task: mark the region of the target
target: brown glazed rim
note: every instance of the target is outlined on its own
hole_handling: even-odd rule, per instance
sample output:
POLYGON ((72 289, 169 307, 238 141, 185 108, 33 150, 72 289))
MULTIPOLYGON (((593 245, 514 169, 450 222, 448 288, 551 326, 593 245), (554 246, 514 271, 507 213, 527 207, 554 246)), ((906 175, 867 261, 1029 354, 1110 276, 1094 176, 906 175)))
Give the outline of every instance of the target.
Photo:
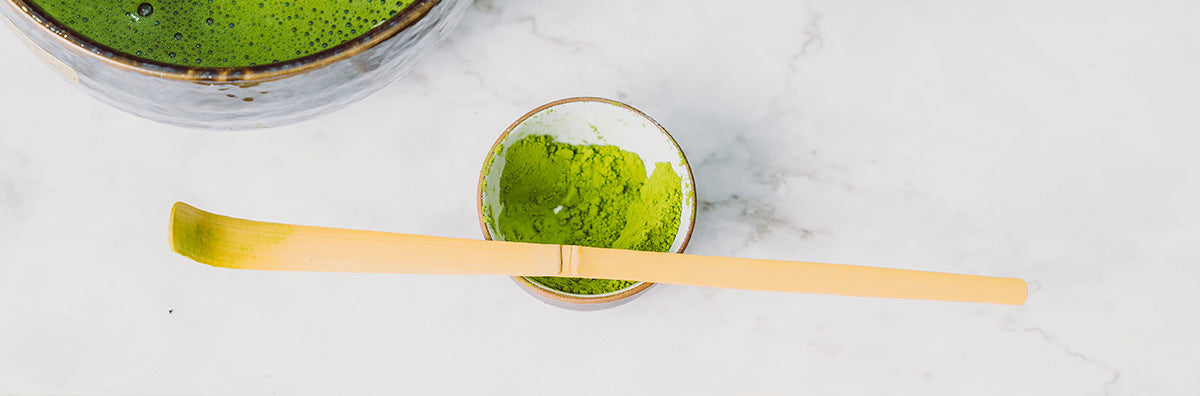
POLYGON ((274 63, 245 67, 214 68, 210 67, 191 67, 164 63, 135 57, 110 48, 85 37, 62 25, 37 6, 25 0, 6 0, 16 6, 21 13, 63 40, 93 57, 123 69, 168 79, 206 83, 211 82, 233 82, 254 83, 279 79, 321 68, 333 63, 356 55, 394 36, 423 18, 435 6, 442 0, 416 0, 402 11, 374 28, 351 40, 309 55, 274 63))
MULTIPOLYGON (((574 97, 551 102, 538 107, 526 113, 515 121, 498 137, 485 156, 477 187, 477 198, 476 207, 482 233, 486 240, 493 240, 487 228, 482 206, 484 179, 487 173, 490 161, 496 150, 504 141, 512 130, 532 116, 548 108, 572 102, 602 102, 632 111, 653 123, 658 129, 674 146, 684 161, 693 190, 691 195, 692 209, 688 229, 677 253, 682 253, 686 250, 694 229, 697 199, 695 182, 693 172, 682 149, 668 131, 652 118, 632 106, 613 100, 596 97, 574 97)), ((641 282, 635 286, 615 294, 598 295, 594 297, 560 292, 538 285, 524 277, 512 277, 520 286, 537 295, 562 302, 574 304, 596 304, 612 302, 632 297, 654 284, 648 282, 641 282)))

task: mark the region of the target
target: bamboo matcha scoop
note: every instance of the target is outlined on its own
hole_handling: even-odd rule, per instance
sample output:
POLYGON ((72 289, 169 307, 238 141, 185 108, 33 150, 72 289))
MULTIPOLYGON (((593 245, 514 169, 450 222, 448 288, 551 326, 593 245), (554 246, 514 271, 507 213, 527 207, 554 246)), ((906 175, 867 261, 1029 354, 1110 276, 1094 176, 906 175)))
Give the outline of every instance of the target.
POLYGON ((270 223, 233 218, 207 212, 178 201, 172 209, 169 242, 175 252, 204 264, 236 269, 384 273, 586 277, 755 290, 1007 304, 1022 305, 1026 298, 1027 283, 1020 279, 834 264, 673 254, 575 246, 477 240, 270 223))

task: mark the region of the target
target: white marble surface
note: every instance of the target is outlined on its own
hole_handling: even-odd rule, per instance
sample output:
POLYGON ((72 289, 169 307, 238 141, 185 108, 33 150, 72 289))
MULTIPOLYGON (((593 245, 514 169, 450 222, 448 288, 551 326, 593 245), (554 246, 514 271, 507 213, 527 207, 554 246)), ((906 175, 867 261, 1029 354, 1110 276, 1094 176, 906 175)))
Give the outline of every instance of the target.
POLYGON ((1200 103, 1200 3, 1188 1, 1119 2, 769 1, 574 1, 478 0, 451 39, 407 78, 349 108, 304 124, 245 134, 175 129, 126 115, 83 95, 25 50, 10 31, 0 37, 0 394, 271 394, 388 393, 668 394, 1175 395, 1200 394, 1200 323, 1194 303, 1200 296, 1200 132, 1195 114, 1200 103), (1028 305, 1016 307, 659 286, 627 306, 584 314, 542 305, 505 278, 248 272, 212 269, 169 253, 165 240, 168 209, 177 199, 231 215, 297 223, 477 238, 475 180, 484 154, 500 131, 521 114, 549 100, 583 94, 623 100, 651 114, 675 135, 695 167, 701 207, 690 253, 823 261, 1022 277, 1032 283, 1028 305))

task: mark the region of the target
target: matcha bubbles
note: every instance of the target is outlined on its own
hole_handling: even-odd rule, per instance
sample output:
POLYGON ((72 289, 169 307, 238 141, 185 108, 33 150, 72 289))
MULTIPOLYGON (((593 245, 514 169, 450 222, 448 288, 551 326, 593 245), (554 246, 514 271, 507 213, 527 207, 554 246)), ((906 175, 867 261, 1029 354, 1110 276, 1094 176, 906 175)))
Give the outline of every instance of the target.
MULTIPOLYGON (((499 240, 665 252, 681 252, 685 246, 694 215, 694 194, 692 178, 682 153, 669 135, 648 117, 623 104, 596 98, 575 98, 549 104, 531 112, 501 137, 486 160, 480 184, 480 214, 486 236, 499 240)), ((578 304, 611 302, 633 295, 649 286, 645 283, 621 280, 550 277, 526 277, 517 279, 526 289, 541 297, 578 304)))
POLYGON ((126 0, 109 1, 88 0, 31 0, 33 4, 73 31, 100 44, 137 57, 174 65, 209 67, 244 67, 273 63, 309 55, 350 40, 366 32, 406 8, 413 0, 126 0))

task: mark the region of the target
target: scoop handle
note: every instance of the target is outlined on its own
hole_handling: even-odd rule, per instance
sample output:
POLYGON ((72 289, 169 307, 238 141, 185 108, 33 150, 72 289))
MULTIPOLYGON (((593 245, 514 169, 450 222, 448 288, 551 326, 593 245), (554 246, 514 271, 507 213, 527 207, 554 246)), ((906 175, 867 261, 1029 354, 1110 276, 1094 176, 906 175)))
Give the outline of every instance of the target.
POLYGON ((574 247, 579 252, 565 256, 575 257, 578 262, 565 267, 577 268, 571 276, 586 277, 608 277, 653 282, 739 289, 877 297, 1023 305, 1027 295, 1027 283, 1020 279, 850 265, 644 252, 584 247, 574 247))

